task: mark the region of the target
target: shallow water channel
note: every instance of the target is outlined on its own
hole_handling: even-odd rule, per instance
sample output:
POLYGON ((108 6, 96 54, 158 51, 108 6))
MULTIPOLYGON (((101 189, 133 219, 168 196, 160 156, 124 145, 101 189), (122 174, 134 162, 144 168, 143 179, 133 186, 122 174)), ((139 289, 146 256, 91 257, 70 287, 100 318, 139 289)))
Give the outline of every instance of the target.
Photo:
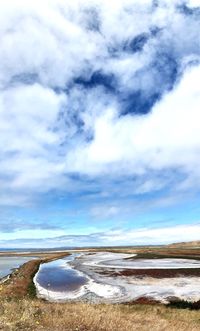
POLYGON ((21 265, 35 258, 33 257, 13 256, 1 256, 0 259, 0 279, 5 277, 12 273, 13 269, 19 268, 21 265))

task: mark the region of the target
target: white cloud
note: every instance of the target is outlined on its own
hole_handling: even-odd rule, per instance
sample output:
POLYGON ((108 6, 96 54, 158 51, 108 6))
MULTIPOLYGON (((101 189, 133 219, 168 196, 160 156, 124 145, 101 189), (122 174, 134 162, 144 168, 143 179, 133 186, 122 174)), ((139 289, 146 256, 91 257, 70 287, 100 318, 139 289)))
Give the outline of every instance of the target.
POLYGON ((5 236, 0 241, 0 245, 4 245, 4 247, 14 248, 21 247, 31 247, 47 247, 51 247, 88 246, 103 246, 126 245, 144 245, 155 244, 153 245, 167 244, 179 242, 199 240, 200 224, 193 224, 191 225, 182 225, 162 228, 148 229, 122 230, 112 230, 105 232, 92 233, 87 235, 72 235, 60 234, 59 231, 47 231, 46 235, 50 237, 45 237, 44 231, 39 232, 35 231, 25 231, 22 233, 18 232, 15 234, 9 234, 6 241, 4 240, 5 236), (57 233, 58 237, 54 237, 57 233))
MULTIPOLYGON (((190 68, 186 71, 180 82, 173 91, 165 95, 161 101, 156 104, 151 113, 145 116, 134 116, 118 117, 113 109, 109 109, 95 121, 94 128, 94 139, 84 150, 81 146, 77 153, 72 152, 76 157, 77 171, 90 172, 92 167, 93 171, 107 170, 109 172, 116 169, 116 163, 118 163, 118 169, 121 167, 123 172, 124 168, 130 173, 142 173, 150 169, 155 170, 159 170, 163 168, 180 167, 185 171, 190 173, 193 166, 199 164, 200 132, 200 116, 199 112, 200 96, 200 89, 198 83, 198 78, 200 74, 200 66, 190 68), (110 169, 109 164, 114 166, 110 169)), ((193 169, 193 171, 198 171, 198 169, 193 169)))
MULTIPOLYGON (((0 203, 18 203, 34 198, 39 192, 47 192, 52 189, 74 188, 72 181, 67 178, 69 173, 74 172, 91 177, 102 176, 119 177, 125 174, 141 177, 140 189, 135 187, 135 192, 144 193, 156 187, 162 187, 168 181, 156 179, 156 172, 169 171, 176 167, 186 175, 185 182, 179 185, 179 189, 191 188, 200 176, 198 168, 199 161, 200 131, 199 111, 200 93, 198 82, 200 69, 197 64, 200 55, 199 30, 199 22, 191 15, 185 15, 177 7, 185 2, 178 0, 173 2, 159 1, 155 9, 152 1, 127 0, 123 1, 87 0, 66 1, 62 0, 27 1, 23 0, 6 1, 0 0, 0 163, 0 180, 1 184, 0 203), (138 90, 146 101, 155 93, 160 94, 161 99, 147 115, 140 116, 134 113, 134 101, 131 105, 132 114, 121 116, 124 105, 138 90), (103 81, 95 86, 88 85, 93 73, 101 73, 108 81, 113 79, 112 88, 108 89, 103 81), (139 52, 131 52, 130 45, 134 38, 145 34, 144 43, 139 52), (172 89, 172 76, 177 69, 177 77, 176 86, 172 89)), ((194 6, 194 2, 188 1, 189 6, 194 6)))
POLYGON ((199 6, 200 6, 200 0, 187 0, 188 5, 191 7, 195 7, 195 8, 199 6))
POLYGON ((116 243, 118 242, 122 243, 137 244, 164 244, 177 242, 190 241, 199 240, 200 224, 194 225, 182 225, 164 228, 148 229, 141 229, 126 231, 121 231, 119 230, 108 233, 106 235, 107 240, 111 243, 112 242, 116 243))

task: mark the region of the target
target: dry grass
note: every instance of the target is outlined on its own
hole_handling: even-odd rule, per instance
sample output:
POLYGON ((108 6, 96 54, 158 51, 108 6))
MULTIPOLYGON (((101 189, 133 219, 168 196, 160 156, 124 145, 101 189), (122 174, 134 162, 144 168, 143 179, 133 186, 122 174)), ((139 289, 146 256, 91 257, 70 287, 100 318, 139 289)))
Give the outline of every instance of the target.
POLYGON ((11 331, 17 331, 21 330, 28 331, 39 331, 43 330, 50 331, 114 331, 163 331, 167 330, 174 331, 200 331, 200 316, 198 311, 180 310, 172 309, 159 305, 152 306, 148 305, 135 305, 131 306, 125 305, 93 305, 81 303, 66 303, 62 304, 54 303, 48 303, 43 301, 26 299, 14 300, 8 301, 4 299, 0 304, 0 330, 11 331))

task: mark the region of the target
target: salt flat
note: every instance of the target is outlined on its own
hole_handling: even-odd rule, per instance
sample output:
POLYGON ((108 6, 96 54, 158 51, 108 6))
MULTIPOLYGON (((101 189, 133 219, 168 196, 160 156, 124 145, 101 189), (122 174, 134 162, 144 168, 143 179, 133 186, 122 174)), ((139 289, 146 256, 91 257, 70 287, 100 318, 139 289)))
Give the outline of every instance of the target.
MULTIPOLYGON (((34 279, 39 297, 43 297, 51 301, 80 300, 98 303, 103 302, 109 302, 114 303, 131 301, 143 297, 167 303, 171 297, 174 297, 191 301, 195 301, 200 299, 200 277, 188 277, 184 276, 158 279, 153 277, 143 276, 143 277, 116 275, 111 274, 113 269, 119 270, 130 269, 142 269, 146 270, 151 269, 182 269, 200 268, 200 261, 187 259, 135 259, 134 261, 135 254, 124 254, 103 252, 99 253, 84 253, 74 255, 66 261, 60 259, 60 268, 75 271, 77 276, 85 278, 85 283, 79 286, 74 290, 68 290, 63 288, 59 291, 55 289, 53 285, 49 283, 48 289, 41 285, 39 280, 40 270, 34 279)), ((47 280, 48 283, 48 275, 47 280)))
POLYGON ((93 255, 83 255, 82 260, 84 265, 102 267, 106 268, 107 267, 111 268, 128 269, 164 269, 195 268, 200 268, 200 261, 196 260, 188 259, 168 258, 154 259, 135 259, 130 260, 130 258, 135 257, 137 254, 133 254, 107 253, 97 253, 93 255))

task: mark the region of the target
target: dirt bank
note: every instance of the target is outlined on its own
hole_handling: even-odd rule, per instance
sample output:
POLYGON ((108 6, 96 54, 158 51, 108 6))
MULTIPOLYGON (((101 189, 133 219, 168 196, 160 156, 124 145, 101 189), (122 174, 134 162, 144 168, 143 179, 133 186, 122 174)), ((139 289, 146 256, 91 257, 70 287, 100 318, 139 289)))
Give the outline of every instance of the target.
POLYGON ((58 254, 52 253, 54 254, 43 254, 42 257, 38 258, 39 259, 32 260, 24 264, 19 268, 14 270, 12 274, 10 276, 4 283, 0 285, 0 297, 4 297, 21 298, 27 296, 31 296, 31 297, 35 296, 35 288, 33 282, 33 278, 38 269, 40 264, 64 257, 69 255, 69 253, 56 253, 58 254))

